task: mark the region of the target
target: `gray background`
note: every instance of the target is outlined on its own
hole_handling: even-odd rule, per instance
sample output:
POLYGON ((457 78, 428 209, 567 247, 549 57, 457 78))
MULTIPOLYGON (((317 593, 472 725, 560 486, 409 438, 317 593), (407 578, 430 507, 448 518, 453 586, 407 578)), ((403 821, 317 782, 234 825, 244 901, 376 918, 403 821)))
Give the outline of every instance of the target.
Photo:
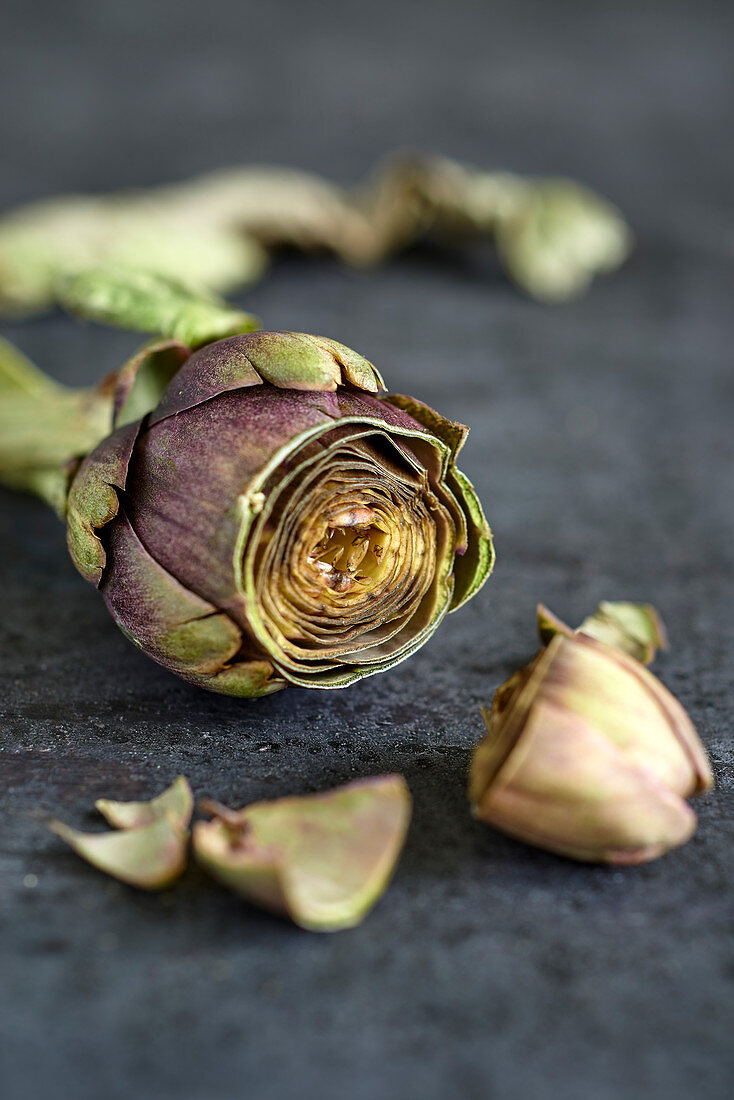
MULTIPOLYGON (((463 465, 477 484, 496 534, 499 565, 484 591, 405 666, 340 693, 291 691, 251 705, 199 693, 145 659, 116 631, 98 596, 73 572, 57 520, 33 500, 2 494, 2 830, 0 834, 0 1055, 6 1100, 246 1097, 261 1100, 481 1097, 574 1100, 731 1096, 732 976, 731 876, 732 493, 734 170, 730 3, 377 3, 69 2, 5 4, 0 45, 0 207, 58 191, 153 183, 244 160, 296 164, 348 182, 362 177, 382 152, 402 144, 447 153, 481 165, 575 176, 616 200, 633 222, 639 245, 629 264, 577 304, 555 309, 524 300, 499 276, 490 249, 412 252, 373 274, 345 271, 327 260, 285 259, 242 301, 271 327, 322 332, 356 347, 379 364, 390 384, 473 426, 463 465), (538 598, 575 621, 601 598, 649 598, 662 609, 674 644, 657 669, 689 709, 713 757, 719 786, 699 804, 700 828, 690 845, 649 866, 617 871, 572 864, 514 843, 469 820, 463 788, 470 747, 482 732, 477 708, 534 649, 533 614, 538 598), (94 797, 148 797, 183 770, 197 790, 235 804, 393 769, 406 774, 415 797, 414 825, 394 883, 362 928, 330 937, 306 934, 255 911, 191 873, 169 894, 149 897, 114 884, 78 860, 44 829, 47 814, 89 827, 94 797)), ((81 384, 118 365, 136 339, 54 317, 0 329, 58 378, 81 384)))

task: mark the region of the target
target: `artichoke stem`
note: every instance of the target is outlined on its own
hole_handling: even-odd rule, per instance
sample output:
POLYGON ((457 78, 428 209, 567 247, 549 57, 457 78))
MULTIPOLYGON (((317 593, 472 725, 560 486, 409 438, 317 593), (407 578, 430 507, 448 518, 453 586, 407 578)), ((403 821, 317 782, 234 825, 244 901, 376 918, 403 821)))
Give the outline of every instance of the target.
POLYGON ((44 500, 60 515, 64 516, 69 482, 77 462, 97 445, 111 430, 113 395, 109 380, 103 381, 98 387, 75 390, 59 384, 39 370, 9 343, 0 340, 0 483, 12 488, 30 492, 44 500))

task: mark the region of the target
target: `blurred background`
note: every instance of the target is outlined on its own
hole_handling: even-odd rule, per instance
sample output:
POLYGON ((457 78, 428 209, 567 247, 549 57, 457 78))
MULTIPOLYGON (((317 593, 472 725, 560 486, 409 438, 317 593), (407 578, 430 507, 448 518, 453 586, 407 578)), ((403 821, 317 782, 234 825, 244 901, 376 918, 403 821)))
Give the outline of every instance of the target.
POLYGON ((724 3, 648 2, 588 3, 523 0, 505 5, 464 0, 358 4, 270 2, 148 3, 71 0, 63 5, 6 1, 2 34, 3 146, 2 201, 4 206, 57 191, 135 186, 172 180, 219 166, 251 161, 301 165, 346 182, 361 178, 387 149, 404 146, 423 148, 485 165, 575 176, 613 196, 635 221, 643 217, 652 230, 675 217, 683 231, 696 229, 712 247, 716 212, 731 203, 731 5, 724 3))
MULTIPOLYGON (((270 327, 323 333, 356 348, 377 363, 394 390, 411 392, 473 428, 463 465, 479 489, 497 540, 498 570, 479 597, 408 664, 341 693, 286 692, 252 707, 195 692, 133 651, 65 557, 62 527, 39 503, 2 492, 2 773, 8 813, 0 862, 1 1053, 9 1097, 89 1098, 246 1096, 259 1100, 443 1098, 606 1100, 730 1096, 732 1004, 730 737, 733 506, 734 6, 721 0, 445 2, 229 2, 66 0, 64 4, 5 0, 0 24, 0 210, 52 194, 154 185, 246 162, 303 167, 345 184, 360 182, 385 152, 404 147, 444 154, 480 167, 573 177, 615 202, 632 223, 637 246, 626 266, 565 307, 525 299, 501 274, 490 247, 417 248, 374 271, 347 270, 328 258, 281 256, 262 283, 236 297, 270 327), (577 866, 525 848, 470 822, 462 790, 470 747, 481 734, 477 708, 534 651, 534 604, 541 599, 570 622, 580 621, 603 598, 649 599, 661 608, 674 644, 659 673, 689 709, 713 757, 720 785, 700 807, 701 827, 693 843, 649 867, 619 871, 577 866), (234 804, 387 770, 405 772, 415 795, 416 819, 394 886, 362 928, 335 937, 307 937, 194 882, 167 899, 133 896, 75 861, 44 830, 43 812, 84 825, 83 810, 99 795, 147 796, 183 770, 197 789, 234 804)), ((138 339, 54 316, 0 325, 0 331, 60 380, 83 385, 118 365, 138 339)))

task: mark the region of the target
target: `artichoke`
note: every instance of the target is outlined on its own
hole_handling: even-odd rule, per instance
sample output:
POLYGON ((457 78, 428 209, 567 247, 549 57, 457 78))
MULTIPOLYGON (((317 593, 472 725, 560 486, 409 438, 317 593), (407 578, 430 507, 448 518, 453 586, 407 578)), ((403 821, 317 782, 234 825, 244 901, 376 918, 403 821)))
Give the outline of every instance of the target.
MULTIPOLYGON (((242 331, 193 349, 176 336, 147 345, 114 379, 114 429, 76 466, 65 507, 69 551, 79 572, 100 590, 118 626, 145 653, 182 678, 216 692, 243 697, 263 696, 289 684, 337 689, 406 659, 430 637, 446 613, 462 605, 485 581, 494 560, 490 533, 473 487, 454 463, 467 431, 410 397, 380 395, 382 380, 372 364, 330 339, 290 332, 242 331), (171 378, 162 395, 156 381, 171 378)), ((39 471, 24 472, 26 483, 38 491, 39 471)))

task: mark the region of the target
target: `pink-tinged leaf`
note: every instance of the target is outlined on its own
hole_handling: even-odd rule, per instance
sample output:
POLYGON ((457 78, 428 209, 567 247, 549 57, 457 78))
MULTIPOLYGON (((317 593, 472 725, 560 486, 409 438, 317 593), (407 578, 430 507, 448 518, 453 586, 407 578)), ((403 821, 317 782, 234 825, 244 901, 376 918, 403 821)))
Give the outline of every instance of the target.
POLYGON ((194 850, 197 861, 218 880, 253 903, 288 917, 303 928, 315 931, 332 931, 357 926, 385 890, 403 845, 410 817, 411 798, 403 777, 388 775, 354 782, 328 792, 253 804, 239 811, 207 806, 215 815, 211 821, 197 823, 194 828, 194 850))
POLYGON ((180 824, 170 817, 164 817, 142 827, 92 834, 82 832, 55 821, 48 826, 80 856, 98 869, 121 881, 144 890, 161 890, 172 884, 186 868, 188 831, 181 828, 180 824))
POLYGON ((184 776, 180 776, 161 794, 149 801, 138 801, 122 802, 105 799, 100 799, 95 802, 95 806, 109 824, 118 829, 131 829, 151 825, 166 818, 183 830, 187 828, 191 820, 194 803, 193 794, 188 780, 184 776))

